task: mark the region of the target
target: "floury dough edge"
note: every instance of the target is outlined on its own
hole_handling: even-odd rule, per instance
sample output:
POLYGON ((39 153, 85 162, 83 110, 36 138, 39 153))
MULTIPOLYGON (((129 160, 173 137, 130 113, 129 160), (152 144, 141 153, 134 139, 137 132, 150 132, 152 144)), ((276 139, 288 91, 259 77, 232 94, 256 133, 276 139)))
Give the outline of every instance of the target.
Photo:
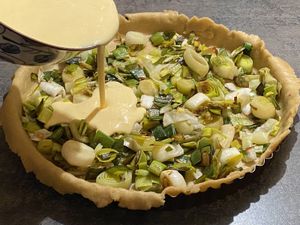
POLYGON ((237 31, 230 31, 225 26, 214 23, 211 19, 207 18, 188 17, 173 11, 166 11, 164 12, 128 14, 124 16, 120 16, 120 27, 119 31, 122 35, 131 30, 150 34, 156 31, 175 31, 179 33, 194 31, 200 38, 200 41, 208 45, 214 45, 232 50, 244 43, 246 41, 253 44, 253 49, 251 55, 254 60, 254 67, 259 68, 266 66, 270 68, 271 72, 282 85, 280 101, 282 108, 282 121, 279 132, 276 137, 272 139, 268 149, 259 157, 255 163, 245 166, 242 171, 236 171, 231 173, 225 178, 207 181, 199 184, 192 185, 182 189, 171 187, 164 189, 162 193, 144 192, 103 186, 78 178, 56 166, 51 162, 46 159, 38 152, 22 126, 21 120, 22 112, 22 99, 28 92, 34 88, 34 84, 31 80, 29 75, 32 72, 37 72, 38 67, 21 67, 17 70, 11 87, 2 107, 1 114, 1 118, 5 134, 6 140, 13 152, 19 155, 25 168, 26 172, 33 172, 40 182, 53 188, 61 194, 74 193, 80 194, 84 197, 94 202, 97 207, 104 207, 116 200, 120 207, 136 210, 136 209, 147 210, 153 207, 158 207, 164 204, 165 194, 174 197, 181 193, 188 194, 200 192, 204 192, 209 188, 220 188, 222 184, 229 184, 235 179, 244 177, 246 173, 255 171, 256 166, 262 166, 267 158, 271 157, 273 153, 286 136, 290 133, 290 128, 293 124, 293 120, 297 112, 300 102, 299 89, 300 91, 300 81, 295 74, 294 70, 286 62, 279 58, 274 56, 266 49, 263 41, 257 35, 249 35, 243 32, 237 31))

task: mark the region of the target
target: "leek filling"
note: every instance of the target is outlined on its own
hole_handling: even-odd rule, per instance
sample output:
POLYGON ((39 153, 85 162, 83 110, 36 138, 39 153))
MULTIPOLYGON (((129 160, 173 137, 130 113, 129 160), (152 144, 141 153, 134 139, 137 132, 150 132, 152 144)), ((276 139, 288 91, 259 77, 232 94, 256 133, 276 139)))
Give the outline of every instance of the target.
POLYGON ((147 110, 145 117, 133 127, 132 132, 128 134, 115 134, 109 136, 99 130, 94 129, 84 120, 75 120, 68 124, 60 124, 45 129, 45 125, 51 117, 53 110, 51 106, 53 102, 60 101, 81 102, 89 98, 97 85, 96 56, 95 50, 85 52, 61 65, 47 71, 41 71, 37 74, 31 74, 31 79, 39 85, 23 104, 23 125, 39 152, 58 166, 78 177, 104 185, 135 190, 160 192, 169 185, 180 188, 214 179, 226 177, 231 172, 241 170, 248 165, 252 165, 268 146, 272 137, 276 136, 280 125, 280 105, 278 101, 280 93, 281 85, 272 75, 269 68, 255 68, 251 57, 252 43, 245 43, 231 52, 225 49, 203 44, 194 33, 185 36, 172 32, 157 32, 150 36, 135 32, 130 32, 124 37, 120 38, 119 43, 114 50, 106 53, 106 81, 117 81, 133 89, 139 105, 147 110))

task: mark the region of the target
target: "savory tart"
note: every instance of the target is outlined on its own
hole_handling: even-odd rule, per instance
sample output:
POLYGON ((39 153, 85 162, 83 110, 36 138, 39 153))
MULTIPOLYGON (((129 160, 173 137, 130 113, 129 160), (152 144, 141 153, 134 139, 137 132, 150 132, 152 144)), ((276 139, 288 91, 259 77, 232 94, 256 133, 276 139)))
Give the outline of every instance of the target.
POLYGON ((119 206, 131 209, 147 209, 163 205, 166 194, 174 197, 181 193, 188 194, 206 191, 209 187, 218 188, 224 183, 229 183, 255 170, 256 166, 261 166, 288 134, 299 105, 299 81, 290 66, 282 60, 271 55, 265 48, 263 41, 256 36, 237 31, 230 31, 222 25, 216 24, 208 18, 189 18, 175 12, 130 14, 120 18, 120 31, 114 40, 106 46, 106 90, 109 101, 108 108, 114 106, 113 110, 98 116, 100 120, 95 120, 88 115, 93 110, 88 107, 90 102, 97 102, 97 94, 96 51, 84 52, 62 64, 46 67, 22 67, 16 72, 12 86, 5 100, 2 110, 2 121, 7 141, 11 149, 20 156, 27 172, 33 172, 40 181, 61 193, 78 193, 91 200, 99 207, 103 207, 114 201, 119 201, 119 206), (115 117, 124 122, 116 129, 115 117), (116 108, 122 104, 130 105, 130 109, 116 108), (129 113, 136 115, 131 120, 126 117, 129 113), (109 129, 112 125, 115 129, 109 129))

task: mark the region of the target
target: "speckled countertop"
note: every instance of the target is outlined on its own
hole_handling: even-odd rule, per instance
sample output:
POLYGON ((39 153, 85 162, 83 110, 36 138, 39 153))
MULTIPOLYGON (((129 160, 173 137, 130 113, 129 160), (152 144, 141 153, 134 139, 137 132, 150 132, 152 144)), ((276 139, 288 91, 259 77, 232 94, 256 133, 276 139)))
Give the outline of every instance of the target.
MULTIPOLYGON (((180 196, 175 199, 167 198, 166 206, 146 212, 140 211, 131 211, 119 208, 115 204, 103 209, 97 209, 92 203, 77 195, 71 195, 61 196, 51 189, 39 183, 32 174, 26 174, 18 157, 11 152, 5 142, 3 132, 0 132, 0 225, 30 225, 34 224, 51 225, 103 224, 107 225, 118 224, 130 225, 137 224, 154 224, 159 225, 176 224, 204 224, 282 225, 300 225, 300 142, 297 135, 300 130, 299 113, 295 120, 295 125, 290 134, 281 146, 280 151, 275 153, 272 160, 268 160, 265 166, 256 170, 255 174, 250 174, 230 185, 223 186, 221 190, 210 190, 205 193, 189 196, 180 196)), ((300 74, 300 0, 270 1, 230 0, 221 1, 215 0, 200 1, 194 0, 116 0, 120 14, 147 11, 159 11, 167 9, 176 10, 191 16, 208 16, 232 29, 240 30, 258 35, 265 40, 267 47, 272 53, 283 58, 290 63, 295 70, 296 74, 300 74)), ((0 61, 0 92, 1 98, 6 92, 10 84, 11 75, 17 67, 0 61)))

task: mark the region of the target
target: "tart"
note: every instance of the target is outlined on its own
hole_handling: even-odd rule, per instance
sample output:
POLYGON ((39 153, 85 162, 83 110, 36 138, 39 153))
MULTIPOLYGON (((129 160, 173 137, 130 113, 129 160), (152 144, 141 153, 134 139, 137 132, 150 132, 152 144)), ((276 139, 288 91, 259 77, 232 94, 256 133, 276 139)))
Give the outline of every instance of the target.
POLYGON ((11 150, 19 155, 27 172, 33 172, 38 180, 62 194, 71 193, 78 193, 94 202, 97 207, 104 207, 114 201, 119 202, 119 206, 131 209, 150 209, 164 204, 165 194, 174 197, 181 193, 188 194, 204 192, 209 188, 219 188, 224 183, 228 184, 263 165, 289 133, 300 102, 299 93, 300 83, 292 68, 283 60, 272 55, 265 47, 264 43, 259 37, 238 31, 231 31, 207 18, 190 18, 175 12, 168 11, 163 13, 142 13, 120 16, 120 26, 119 33, 112 42, 107 45, 106 68, 107 87, 119 87, 134 94, 137 100, 135 105, 142 115, 132 126, 131 131, 108 134, 95 125, 77 116, 69 116, 58 122, 54 118, 57 103, 72 102, 79 105, 92 98, 96 90, 95 51, 86 52, 62 64, 49 67, 20 67, 16 72, 12 85, 2 107, 1 118, 6 138, 11 150))

